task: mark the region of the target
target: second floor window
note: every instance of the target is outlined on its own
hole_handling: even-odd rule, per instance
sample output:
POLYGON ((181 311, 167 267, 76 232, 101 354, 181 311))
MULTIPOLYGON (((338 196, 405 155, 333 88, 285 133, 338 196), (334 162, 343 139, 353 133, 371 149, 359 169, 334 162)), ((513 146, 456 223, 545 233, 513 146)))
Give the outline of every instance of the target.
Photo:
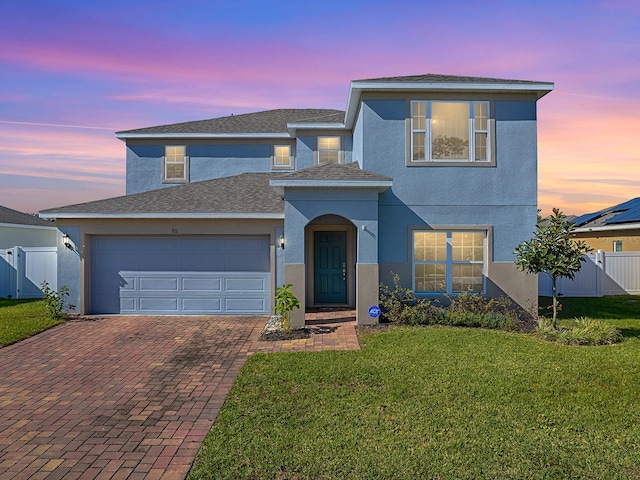
POLYGON ((340 136, 319 136, 317 140, 318 164, 328 163, 340 163, 340 136))
POLYGON ((489 109, 489 102, 433 101, 413 101, 411 105, 411 162, 487 162, 491 160, 489 109))
POLYGON ((273 168, 282 169, 289 168, 293 168, 293 158, 291 152, 291 145, 275 145, 273 152, 273 162, 272 164, 273 168))
POLYGON ((183 146, 165 146, 164 168, 163 175, 163 181, 167 183, 179 183, 188 181, 188 161, 186 153, 186 146, 182 145, 183 146))

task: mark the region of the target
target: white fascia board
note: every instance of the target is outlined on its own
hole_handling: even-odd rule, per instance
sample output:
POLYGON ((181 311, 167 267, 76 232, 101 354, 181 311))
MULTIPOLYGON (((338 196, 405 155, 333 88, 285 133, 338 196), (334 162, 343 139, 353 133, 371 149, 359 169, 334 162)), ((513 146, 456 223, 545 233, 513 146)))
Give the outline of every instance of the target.
POLYGON ((462 92, 466 91, 473 92, 497 92, 536 93, 539 99, 553 90, 555 84, 546 82, 534 83, 485 83, 435 82, 367 82, 353 81, 351 84, 347 104, 345 119, 345 127, 352 128, 358 108, 362 91, 405 91, 462 92))
POLYGON ((610 224, 605 226, 593 227, 579 227, 574 229, 572 233, 579 233, 602 232, 610 231, 627 230, 640 229, 640 223, 630 223, 628 224, 610 224))
POLYGON ((279 195, 279 196, 283 197, 284 193, 284 188, 288 187, 299 188, 363 188, 376 189, 381 193, 392 187, 393 183, 392 181, 351 181, 329 180, 271 180, 269 185, 274 188, 279 195))
POLYGON ((130 139, 166 138, 175 139, 173 138, 198 139, 216 139, 253 138, 262 138, 266 139, 275 138, 289 138, 291 137, 289 133, 279 132, 275 133, 116 133, 116 138, 123 140, 130 139))
MULTIPOLYGON (((53 224, 50 226, 28 225, 28 224, 2 223, 1 224, 0 222, 0 227, 19 228, 35 229, 48 230, 55 230, 57 229, 53 224)), ((42 218, 44 217, 39 217, 42 218)))
POLYGON ((293 122, 287 124, 287 128, 291 136, 295 136, 297 130, 346 130, 344 123, 339 122, 311 123, 293 122))
POLYGON ((41 213, 41 218, 54 219, 284 219, 284 213, 115 213, 111 214, 107 213, 102 214, 94 213, 41 213))

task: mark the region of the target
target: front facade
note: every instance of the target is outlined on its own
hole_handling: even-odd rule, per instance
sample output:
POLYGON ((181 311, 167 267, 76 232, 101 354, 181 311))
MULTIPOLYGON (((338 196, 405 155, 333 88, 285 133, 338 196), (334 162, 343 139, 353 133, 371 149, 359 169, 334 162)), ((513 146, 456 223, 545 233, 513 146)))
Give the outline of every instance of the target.
POLYGON ((346 306, 356 308, 358 324, 376 323, 368 310, 377 304, 378 283, 390 283, 395 273, 401 284, 426 297, 440 297, 470 290, 491 296, 508 295, 526 309, 537 304, 537 279, 518 272, 513 263, 515 246, 532 235, 537 217, 536 101, 554 88, 551 83, 432 75, 352 81, 345 111, 313 109, 277 110, 116 133, 127 145, 127 196, 44 211, 41 216, 56 219, 62 233, 72 238, 72 248, 59 249, 59 284, 69 286, 82 313, 179 314, 268 314, 272 309, 275 288, 289 282, 302 305, 292 325, 304 325, 304 308, 346 306))

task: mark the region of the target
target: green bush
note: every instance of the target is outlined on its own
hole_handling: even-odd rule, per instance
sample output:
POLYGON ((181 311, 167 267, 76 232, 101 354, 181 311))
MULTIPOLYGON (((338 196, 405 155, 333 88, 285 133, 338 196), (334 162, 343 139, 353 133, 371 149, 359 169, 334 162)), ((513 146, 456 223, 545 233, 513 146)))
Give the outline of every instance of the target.
POLYGON ((379 291, 379 302, 381 310, 381 321, 384 322, 406 325, 426 325, 440 323, 443 316, 443 310, 437 306, 434 302, 417 297, 413 291, 399 285, 399 276, 394 273, 393 280, 394 285, 393 290, 384 284, 380 284, 379 291))
POLYGON ((45 281, 40 285, 44 296, 43 300, 51 319, 57 320, 66 318, 67 316, 66 310, 75 311, 75 305, 69 304, 65 306, 66 300, 69 295, 69 288, 65 285, 61 287, 59 293, 51 289, 47 281, 45 281))
POLYGON ((538 325, 535 331, 536 335, 548 341, 559 343, 565 345, 611 345, 622 341, 622 334, 616 327, 606 322, 584 317, 575 320, 574 324, 567 328, 554 328, 551 320, 542 316, 538 321, 538 325))
POLYGON ((393 289, 383 284, 379 285, 381 316, 382 321, 404 325, 444 325, 478 327, 511 331, 516 330, 520 323, 517 311, 509 299, 505 298, 486 298, 481 295, 465 292, 455 296, 448 296, 451 305, 446 309, 437 305, 435 301, 430 301, 417 297, 413 291, 399 285, 399 275, 394 275, 393 280, 394 284, 393 289))
POLYGON ((450 301, 450 304, 446 311, 444 322, 449 325, 486 328, 513 331, 518 329, 520 322, 517 310, 511 301, 507 297, 489 298, 476 293, 463 292, 456 296, 447 296, 450 301))
POLYGON ((289 332, 291 328, 291 318, 295 309, 300 308, 301 305, 299 299, 292 293, 292 284, 284 284, 283 286, 276 289, 274 313, 280 317, 282 328, 285 333, 289 332))

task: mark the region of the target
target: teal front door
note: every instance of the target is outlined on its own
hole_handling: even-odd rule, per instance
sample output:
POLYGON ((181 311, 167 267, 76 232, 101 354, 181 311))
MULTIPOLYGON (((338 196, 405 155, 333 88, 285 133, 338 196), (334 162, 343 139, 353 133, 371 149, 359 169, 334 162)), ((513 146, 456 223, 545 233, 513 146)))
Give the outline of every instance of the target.
POLYGON ((314 304, 347 304, 347 286, 346 231, 315 231, 314 236, 314 304))

